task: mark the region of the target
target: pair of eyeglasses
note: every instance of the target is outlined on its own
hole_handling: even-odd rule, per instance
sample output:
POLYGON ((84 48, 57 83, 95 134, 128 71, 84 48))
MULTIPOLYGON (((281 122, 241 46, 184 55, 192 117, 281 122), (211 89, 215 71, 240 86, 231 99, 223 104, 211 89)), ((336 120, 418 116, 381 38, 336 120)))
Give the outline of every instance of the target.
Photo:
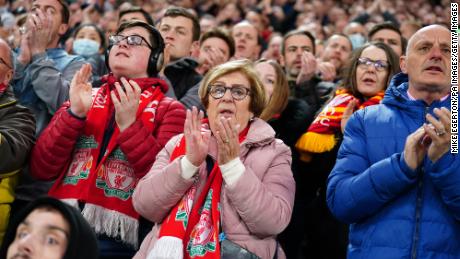
POLYGON ((6 63, 6 61, 2 58, 0 58, 0 64, 2 64, 9 68, 10 69, 12 69, 12 67, 6 63))
POLYGON ((121 42, 126 39, 128 45, 133 46, 138 46, 142 45, 142 42, 146 42, 145 43, 148 47, 152 49, 152 46, 148 43, 146 39, 139 35, 131 35, 127 36, 121 35, 113 35, 109 37, 110 44, 113 45, 117 45, 121 42))
POLYGON ((230 87, 224 85, 218 84, 213 84, 215 85, 210 85, 208 88, 210 95, 215 99, 219 99, 223 97, 227 91, 228 90, 230 90, 231 95, 233 99, 238 100, 242 100, 250 93, 250 89, 247 88, 242 86, 237 85, 230 87))
POLYGON ((382 71, 386 70, 389 66, 387 62, 388 61, 380 60, 372 60, 368 58, 362 57, 358 59, 358 65, 368 68, 369 66, 373 65, 376 70, 378 71, 382 71))

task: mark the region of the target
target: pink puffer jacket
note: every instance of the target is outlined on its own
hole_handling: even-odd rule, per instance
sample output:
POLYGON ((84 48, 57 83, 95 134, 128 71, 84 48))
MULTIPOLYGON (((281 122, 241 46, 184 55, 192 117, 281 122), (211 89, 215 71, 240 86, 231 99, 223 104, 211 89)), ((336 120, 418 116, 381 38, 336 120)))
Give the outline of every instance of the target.
MULTIPOLYGON (((281 141, 274 138, 275 133, 269 125, 260 119, 252 121, 246 140, 240 146, 240 158, 246 168, 244 174, 230 187, 224 184, 222 189, 221 202, 222 210, 221 217, 223 230, 229 239, 264 259, 270 259, 274 257, 276 246, 276 237, 288 224, 291 218, 295 189, 295 184, 291 170, 291 150, 281 141)), ((138 184, 133 195, 133 204, 138 213, 150 220, 160 224, 173 207, 191 186, 194 179, 186 180, 181 177, 180 157, 170 163, 170 154, 182 136, 177 136, 170 140, 166 146, 159 154, 152 168, 138 184)), ((159 225, 156 225, 144 240, 134 259, 146 258, 158 238, 159 225)), ((199 170, 200 177, 197 195, 201 192, 207 173, 204 163, 199 170)), ((216 160, 217 150, 216 140, 212 138, 209 155, 216 160)), ((285 258, 284 253, 279 249, 278 258, 285 258)))

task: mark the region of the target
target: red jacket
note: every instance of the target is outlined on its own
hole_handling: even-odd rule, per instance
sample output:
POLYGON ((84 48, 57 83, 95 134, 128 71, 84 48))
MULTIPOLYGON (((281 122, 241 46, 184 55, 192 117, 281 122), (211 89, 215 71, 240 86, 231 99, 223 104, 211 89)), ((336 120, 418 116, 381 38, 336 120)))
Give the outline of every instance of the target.
MULTIPOLYGON (((142 120, 138 120, 125 130, 119 134, 117 141, 139 179, 147 173, 154 162, 157 154, 165 145, 171 137, 183 132, 183 128, 185 119, 185 109, 181 103, 168 97, 164 97, 159 104, 155 117, 158 118, 157 125, 152 135, 148 131, 142 124, 142 120)), ((32 152, 30 165, 32 175, 39 180, 50 180, 58 178, 72 159, 73 148, 85 126, 85 120, 81 120, 74 117, 67 111, 70 103, 66 102, 56 113, 48 126, 40 136, 32 152)))

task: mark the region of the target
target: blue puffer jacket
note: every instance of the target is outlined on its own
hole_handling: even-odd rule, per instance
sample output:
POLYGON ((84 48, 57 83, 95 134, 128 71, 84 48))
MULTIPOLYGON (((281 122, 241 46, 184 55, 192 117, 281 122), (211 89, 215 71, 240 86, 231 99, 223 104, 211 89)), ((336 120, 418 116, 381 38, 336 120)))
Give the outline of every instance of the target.
POLYGON ((381 104, 357 111, 348 122, 335 166, 328 179, 327 198, 328 206, 337 218, 350 224, 348 258, 384 259, 419 258, 451 259, 460 257, 460 158, 448 152, 434 164, 426 156, 422 166, 416 171, 411 170, 405 162, 402 154, 407 136, 423 125, 426 113, 433 113, 434 108, 446 107, 450 109, 450 97, 443 101, 437 101, 428 106, 422 101, 413 101, 407 98, 408 78, 403 74, 398 74, 393 79, 381 104))

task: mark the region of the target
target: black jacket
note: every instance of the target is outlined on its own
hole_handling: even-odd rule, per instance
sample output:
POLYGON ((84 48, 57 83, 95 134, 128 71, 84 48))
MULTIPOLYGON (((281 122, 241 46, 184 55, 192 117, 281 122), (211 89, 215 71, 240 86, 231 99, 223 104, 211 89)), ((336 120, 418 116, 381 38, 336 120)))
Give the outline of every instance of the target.
POLYGON ((190 88, 191 88, 200 82, 203 76, 196 72, 195 69, 199 64, 192 58, 185 57, 173 62, 169 64, 165 67, 164 74, 170 82, 174 89, 177 100, 182 99, 190 88))

